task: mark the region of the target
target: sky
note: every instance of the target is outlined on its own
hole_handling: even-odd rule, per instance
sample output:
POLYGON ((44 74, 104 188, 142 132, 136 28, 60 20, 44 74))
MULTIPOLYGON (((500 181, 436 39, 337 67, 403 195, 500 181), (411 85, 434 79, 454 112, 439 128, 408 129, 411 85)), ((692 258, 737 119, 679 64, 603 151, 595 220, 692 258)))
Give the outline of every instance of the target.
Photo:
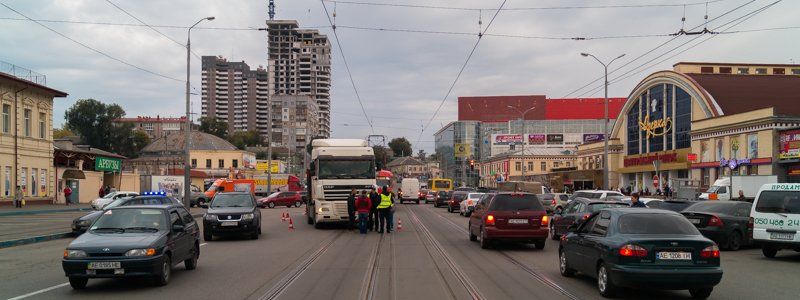
MULTIPOLYGON (((650 73, 669 69, 678 61, 703 61, 757 63, 800 63, 800 21, 796 17, 800 1, 784 0, 758 13, 752 13, 777 0, 562 0, 558 1, 484 0, 357 0, 324 2, 336 26, 343 53, 339 49, 321 0, 276 0, 276 19, 295 19, 305 28, 317 28, 330 37, 333 46, 332 129, 334 138, 364 138, 370 134, 409 138, 414 149, 433 153, 435 131, 457 118, 457 96, 500 95, 545 95, 549 98, 580 97, 602 97, 601 81, 577 92, 573 92, 603 75, 602 65, 579 54, 586 51, 605 61, 626 54, 611 65, 609 97, 627 97, 636 84, 650 73), (666 36, 682 29, 681 17, 686 17, 684 29, 703 28, 707 10, 708 29, 733 33, 698 36, 666 36), (374 127, 370 128, 351 84, 342 56, 347 60, 357 91, 374 127), (449 95, 445 97, 478 39, 477 32, 486 32, 449 95), (468 8, 472 10, 354 4, 352 2, 468 8), (405 32, 356 29, 352 27, 411 30, 424 32, 405 32), (612 37, 601 39, 550 39, 572 37, 612 37), (563 9, 520 9, 559 7, 563 9), (787 27, 797 28, 752 31, 787 27)), ((217 18, 192 30, 192 51, 198 55, 222 55, 230 61, 245 61, 253 68, 266 64, 266 33, 254 29, 266 26, 267 0, 0 0, 3 4, 76 41, 62 37, 6 7, 0 5, 0 60, 46 75, 47 86, 67 92, 70 96, 54 100, 54 126, 59 127, 64 121, 64 112, 79 99, 90 98, 121 105, 129 116, 180 116, 185 112, 186 27, 209 15, 217 18), (147 27, 88 23, 141 24, 111 2, 147 24, 175 26, 180 28, 153 27, 168 38, 147 27)), ((192 110, 199 114, 200 58, 191 56, 192 110)))

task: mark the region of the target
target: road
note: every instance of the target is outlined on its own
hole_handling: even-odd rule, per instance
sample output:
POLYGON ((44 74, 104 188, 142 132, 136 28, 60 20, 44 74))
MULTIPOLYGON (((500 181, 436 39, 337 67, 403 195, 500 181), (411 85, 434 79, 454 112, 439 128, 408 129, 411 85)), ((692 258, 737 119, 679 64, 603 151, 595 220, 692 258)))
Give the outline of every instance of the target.
MULTIPOLYGON (((23 297, 15 299, 104 299, 110 297, 125 299, 425 299, 600 299, 593 280, 587 277, 566 278, 559 276, 557 261, 557 243, 549 240, 544 250, 522 245, 502 245, 492 250, 484 250, 467 238, 466 229, 467 219, 427 205, 398 205, 396 221, 402 221, 403 229, 383 236, 373 233, 363 235, 337 227, 318 230, 306 224, 301 209, 263 209, 262 235, 259 240, 229 238, 202 243, 198 269, 186 272, 181 264, 176 268, 170 283, 164 287, 157 287, 144 280, 91 279, 86 290, 76 291, 69 287, 60 265, 61 255, 69 240, 65 239, 4 249, 0 250, 0 299, 23 297), (279 216, 287 210, 293 216, 295 229, 290 231, 279 216)), ((722 253, 724 274, 722 283, 716 287, 710 299, 795 299, 800 292, 797 280, 800 276, 800 253, 781 251, 777 259, 764 259, 758 248, 722 253)), ((622 299, 690 299, 688 291, 632 290, 622 294, 622 299)))

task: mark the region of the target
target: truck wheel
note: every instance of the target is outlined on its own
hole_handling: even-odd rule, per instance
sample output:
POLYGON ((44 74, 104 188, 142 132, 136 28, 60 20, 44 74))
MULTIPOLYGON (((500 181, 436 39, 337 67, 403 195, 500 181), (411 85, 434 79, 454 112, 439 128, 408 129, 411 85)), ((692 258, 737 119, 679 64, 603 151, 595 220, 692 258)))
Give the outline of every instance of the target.
POLYGON ((774 258, 776 255, 778 251, 778 249, 769 247, 763 246, 762 251, 763 255, 768 258, 774 258))
POLYGON ((311 225, 314 224, 314 221, 310 215, 307 215, 307 224, 311 225))
POLYGON ((416 204, 418 205, 420 202, 419 200, 416 200, 415 203, 416 204))

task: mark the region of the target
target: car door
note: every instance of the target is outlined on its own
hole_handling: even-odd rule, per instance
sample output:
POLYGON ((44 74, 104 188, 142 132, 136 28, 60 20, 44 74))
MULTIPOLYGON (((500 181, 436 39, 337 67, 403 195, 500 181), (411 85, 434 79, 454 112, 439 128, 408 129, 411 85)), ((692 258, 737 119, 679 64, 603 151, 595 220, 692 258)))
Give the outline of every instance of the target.
MULTIPOLYGON (((586 226, 589 227, 588 232, 583 240, 584 242, 581 248, 582 256, 584 260, 583 263, 586 267, 591 267, 596 266, 606 248, 606 237, 611 221, 611 214, 607 211, 603 211, 598 214, 596 214, 588 220, 586 226)), ((596 270, 592 268, 587 270, 588 274, 595 274, 596 270)))
POLYGON ((577 221, 582 211, 586 208, 586 204, 581 201, 575 202, 570 211, 566 212, 559 221, 561 226, 558 232, 562 234, 566 233, 569 226, 579 223, 577 221))
POLYGON ((566 234, 566 230, 568 225, 566 225, 568 221, 567 219, 567 215, 575 210, 576 207, 579 203, 579 201, 571 201, 564 209, 562 213, 554 218, 553 230, 555 231, 556 235, 566 234))
POLYGON ((186 208, 181 207, 177 209, 179 215, 183 221, 185 228, 185 233, 189 238, 187 239, 189 243, 185 246, 189 249, 190 253, 192 252, 195 241, 199 241, 199 226, 186 208))
POLYGON ((740 203, 736 205, 733 215, 736 221, 737 228, 742 232, 742 244, 749 244, 752 236, 752 229, 748 225, 750 212, 752 208, 752 203, 740 203))
POLYGON ((191 239, 191 235, 187 233, 185 225, 177 210, 173 209, 169 212, 170 224, 169 230, 171 231, 171 238, 170 245, 173 251, 173 263, 182 261, 188 258, 190 248, 193 243, 191 239), (172 229, 177 225, 185 226, 183 231, 176 231, 172 229))
POLYGON ((590 262, 589 253, 591 235, 592 228, 597 219, 597 215, 595 215, 578 227, 576 231, 577 238, 574 242, 574 248, 573 252, 574 258, 572 259, 573 265, 578 271, 588 274, 593 274, 589 266, 590 262))
POLYGON ((469 230, 473 233, 477 233, 479 231, 482 224, 483 217, 485 213, 488 202, 491 197, 482 197, 476 205, 473 212, 470 216, 470 223, 469 221, 470 226, 469 230))

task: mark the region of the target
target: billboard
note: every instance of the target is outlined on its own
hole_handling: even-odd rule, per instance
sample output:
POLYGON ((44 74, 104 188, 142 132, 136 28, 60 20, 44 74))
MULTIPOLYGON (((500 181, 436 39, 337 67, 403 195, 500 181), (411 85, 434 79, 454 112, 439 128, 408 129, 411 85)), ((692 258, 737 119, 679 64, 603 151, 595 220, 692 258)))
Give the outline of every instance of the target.
POLYGON ((604 140, 604 134, 583 134, 583 143, 592 143, 602 141, 604 140))
POLYGON ((563 144, 564 142, 564 138, 563 134, 549 134, 546 136, 547 144, 563 144))
POLYGON ((529 134, 528 137, 528 144, 531 145, 544 145, 546 140, 546 135, 542 134, 529 134))
POLYGON ((496 134, 494 135, 493 136, 493 140, 495 145, 502 145, 515 144, 522 143, 523 139, 521 134, 496 134))
POLYGON ((470 156, 471 154, 471 149, 470 144, 464 143, 456 143, 455 146, 455 157, 466 158, 470 156))
POLYGON ((583 138, 582 134, 578 133, 569 133, 563 135, 563 140, 564 144, 569 145, 577 145, 582 144, 583 138))
POLYGON ((779 138, 780 144, 779 155, 779 159, 796 159, 800 158, 800 129, 796 130, 791 130, 780 132, 780 136, 779 138))

